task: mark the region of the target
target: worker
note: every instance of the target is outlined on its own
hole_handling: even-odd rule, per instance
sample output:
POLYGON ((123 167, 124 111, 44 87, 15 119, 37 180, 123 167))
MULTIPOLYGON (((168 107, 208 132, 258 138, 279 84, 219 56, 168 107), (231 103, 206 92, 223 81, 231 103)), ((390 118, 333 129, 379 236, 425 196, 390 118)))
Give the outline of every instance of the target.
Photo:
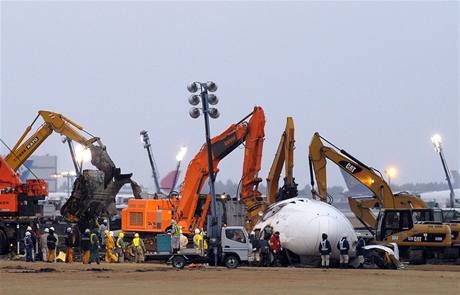
POLYGON ((343 236, 337 244, 337 248, 339 249, 340 253, 340 268, 348 268, 349 257, 348 253, 350 248, 349 243, 346 236, 343 236))
POLYGON ((135 261, 136 263, 140 263, 144 261, 145 246, 142 239, 140 237, 138 233, 135 233, 133 241, 133 252, 135 257, 135 261))
POLYGON ((267 267, 270 263, 270 249, 268 240, 270 236, 269 235, 267 239, 265 239, 267 236, 265 228, 261 233, 260 231, 259 248, 260 266, 267 267))
POLYGON ((31 237, 32 243, 32 260, 34 260, 35 246, 37 241, 35 233, 32 228, 31 226, 27 226, 26 232, 29 232, 31 237))
POLYGON ((115 244, 115 242, 113 236, 113 232, 111 231, 106 231, 105 236, 106 248, 106 252, 104 261, 108 263, 115 262, 119 261, 118 260, 118 257, 114 254, 115 244))
POLYGON ((332 250, 330 243, 327 238, 328 238, 327 234, 326 233, 322 233, 322 240, 320 241, 319 250, 319 251, 321 255, 321 267, 326 269, 329 268, 330 256, 330 254, 332 250))
POLYGON ((105 251, 106 239, 105 234, 106 236, 106 232, 108 232, 108 228, 107 225, 108 223, 106 219, 104 219, 103 222, 100 227, 99 231, 99 235, 101 240, 101 244, 100 245, 103 251, 105 251))
POLYGON ((358 268, 363 268, 364 264, 364 248, 366 244, 365 245, 365 240, 360 236, 358 240, 358 242, 356 248, 356 253, 358 257, 358 260, 359 264, 358 268))
POLYGON ((126 244, 124 240, 124 233, 122 232, 120 232, 116 242, 116 246, 118 255, 118 262, 123 263, 124 261, 126 248, 126 244))
POLYGON ((52 226, 49 230, 49 233, 47 239, 47 243, 48 253, 47 260, 49 263, 53 263, 55 262, 56 254, 56 249, 58 240, 54 232, 54 228, 52 226))
POLYGON ((171 235, 171 247, 173 251, 173 253, 180 251, 180 226, 178 226, 175 220, 171 220, 171 227, 170 231, 171 235))
POLYGON ((90 229, 85 229, 85 231, 81 239, 81 249, 83 253, 82 259, 82 263, 84 264, 88 264, 90 261, 91 250, 90 233, 90 229))
POLYGON ((44 232, 40 237, 40 244, 42 255, 42 261, 45 262, 47 261, 48 257, 47 239, 49 233, 49 229, 45 227, 44 232))
POLYGON ((201 233, 199 228, 195 229, 195 235, 193 237, 193 242, 195 250, 196 253, 199 254, 201 253, 201 246, 202 238, 201 233))
POLYGON ((100 264, 99 249, 100 248, 99 243, 98 230, 96 229, 94 229, 90 236, 91 251, 89 264, 90 264, 94 261, 98 264, 100 264))
POLYGON ((66 255, 65 262, 70 264, 73 263, 73 247, 75 243, 74 241, 74 237, 72 229, 69 226, 66 231, 66 238, 65 242, 66 248, 66 255))
POLYGON ((280 235, 279 231, 275 231, 277 232, 273 233, 271 237, 270 236, 269 245, 273 256, 273 260, 271 264, 272 265, 277 266, 280 262, 280 254, 282 250, 280 239, 280 235))
POLYGON ((31 233, 28 231, 25 232, 24 242, 26 254, 26 262, 33 262, 33 246, 34 246, 31 233))

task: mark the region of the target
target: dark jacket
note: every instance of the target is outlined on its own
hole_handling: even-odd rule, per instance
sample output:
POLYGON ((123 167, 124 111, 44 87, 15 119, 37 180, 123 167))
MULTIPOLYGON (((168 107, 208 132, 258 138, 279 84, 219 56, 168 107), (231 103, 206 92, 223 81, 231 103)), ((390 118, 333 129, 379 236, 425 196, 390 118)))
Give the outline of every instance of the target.
POLYGON ((74 238, 73 233, 67 233, 65 243, 66 247, 73 247, 74 245, 74 238))
POLYGON ((356 254, 359 256, 363 256, 365 251, 364 250, 365 242, 363 238, 359 238, 358 241, 356 249, 356 254))
POLYGON ((34 245, 33 241, 32 236, 25 236, 24 238, 24 242, 26 249, 33 249, 34 245))
POLYGON ((54 234, 51 230, 47 238, 47 246, 49 250, 55 250, 57 245, 57 240, 54 234))
POLYGON ((350 248, 348 240, 342 238, 337 244, 337 249, 339 250, 341 255, 348 255, 349 250, 350 248))
POLYGON ((319 248, 318 248, 321 255, 330 255, 332 248, 330 242, 326 239, 327 240, 322 240, 319 245, 319 248))
POLYGON ((82 251, 89 251, 91 248, 90 238, 89 234, 84 234, 81 239, 81 245, 82 251))
POLYGON ((94 251, 98 251, 99 247, 99 238, 97 234, 98 233, 93 232, 92 234, 91 232, 90 239, 91 249, 94 251))

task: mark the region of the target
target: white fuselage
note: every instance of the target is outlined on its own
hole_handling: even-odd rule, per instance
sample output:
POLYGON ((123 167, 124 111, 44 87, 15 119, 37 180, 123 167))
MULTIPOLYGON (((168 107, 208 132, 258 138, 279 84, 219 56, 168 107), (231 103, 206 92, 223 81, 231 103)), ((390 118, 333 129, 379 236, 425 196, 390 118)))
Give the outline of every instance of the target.
POLYGON ((357 241, 357 237, 353 227, 349 220, 336 208, 323 202, 304 198, 293 198, 276 203, 269 207, 262 219, 255 227, 254 230, 261 230, 267 225, 271 225, 275 231, 279 231, 282 247, 287 249, 300 256, 319 256, 320 254, 318 249, 322 233, 326 233, 331 244, 332 248, 332 258, 338 258, 339 254, 337 247, 337 243, 343 236, 347 237, 351 248, 349 254, 351 256, 355 256, 355 248, 357 241))

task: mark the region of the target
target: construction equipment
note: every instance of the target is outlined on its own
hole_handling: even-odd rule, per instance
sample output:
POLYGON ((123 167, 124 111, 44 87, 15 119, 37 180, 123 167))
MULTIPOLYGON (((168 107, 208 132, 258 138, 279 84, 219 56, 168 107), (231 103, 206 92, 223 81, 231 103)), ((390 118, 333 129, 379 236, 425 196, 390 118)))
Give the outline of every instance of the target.
MULTIPOLYGON (((367 229, 373 233, 377 241, 390 242, 395 242, 403 251, 408 250, 411 257, 428 257, 439 251, 444 252, 456 244, 452 237, 451 226, 442 223, 442 218, 435 218, 435 213, 433 209, 428 209, 426 205, 419 197, 406 193, 394 194, 379 171, 372 168, 360 161, 344 150, 339 148, 319 135, 319 133, 314 133, 309 149, 309 161, 312 191, 312 195, 326 202, 332 199, 327 195, 327 177, 326 168, 327 160, 330 160, 368 189, 373 195, 369 197, 349 197, 348 199, 351 210, 367 229), (374 208, 379 210, 378 217, 373 212, 374 208), (331 147, 323 145, 322 140, 328 143, 331 147), (315 179, 317 184, 317 192, 314 188, 315 179)), ((454 252, 458 253, 458 249, 454 249, 454 252)))
MULTIPOLYGON (((61 213, 71 221, 78 221, 82 216, 87 217, 90 212, 98 212, 93 208, 109 207, 114 201, 114 196, 123 183, 132 182, 129 175, 122 175, 120 169, 116 167, 108 155, 104 146, 98 137, 93 136, 73 121, 58 113, 41 110, 24 132, 6 157, 0 161, 0 252, 4 253, 11 242, 17 242, 22 235, 20 231, 22 224, 34 224, 37 216, 41 215, 42 206, 38 204, 38 200, 43 200, 48 194, 46 182, 40 179, 28 180, 25 184, 21 183, 16 173, 18 169, 54 131, 66 137, 66 141, 73 140, 90 149, 92 157, 91 163, 98 168, 102 174, 103 185, 107 193, 101 198, 86 198, 87 192, 85 186, 75 185, 73 195, 61 209, 61 213), (43 124, 30 136, 26 138, 40 116, 43 120, 43 124), (87 133, 91 137, 87 138, 80 133, 87 133), (97 141, 98 145, 94 145, 97 141)), ((81 174, 77 179, 77 183, 91 180, 81 174)), ((72 158, 75 164, 75 156, 72 152, 72 158)))
POLYGON ((19 241, 22 236, 22 225, 26 225, 33 224, 37 216, 41 215, 42 207, 38 201, 43 200, 48 194, 46 181, 42 179, 31 179, 26 181, 26 183, 21 183, 16 172, 19 168, 47 138, 53 131, 57 132, 86 146, 90 145, 100 139, 93 137, 89 139, 84 138, 75 128, 79 130, 83 130, 83 128, 69 119, 60 114, 47 111, 39 111, 32 123, 26 129, 8 155, 4 158, 0 157, 0 253, 6 253, 10 244, 14 244, 19 252, 19 241), (45 121, 36 132, 26 140, 24 140, 40 116, 45 121))
MULTIPOLYGON (((200 150, 190 162, 178 197, 174 196, 170 199, 146 200, 128 200, 128 207, 122 210, 122 230, 129 232, 140 232, 144 237, 166 232, 170 227, 173 218, 181 227, 184 234, 189 234, 198 228, 203 228, 210 204, 210 195, 200 193, 207 179, 208 175, 207 149, 205 144, 200 150)), ((265 210, 265 204, 258 189, 258 185, 262 180, 257 176, 260 169, 264 135, 265 116, 262 107, 255 107, 253 111, 236 124, 232 124, 229 128, 219 135, 211 139, 214 173, 218 173, 218 165, 221 160, 239 146, 245 142, 244 161, 240 197, 247 209, 247 220, 249 226, 253 226, 259 217, 259 212, 265 210), (250 117, 249 122, 245 121, 250 117)))
POLYGON ((294 145, 295 141, 294 136, 294 123, 292 117, 288 117, 287 120, 285 129, 282 135, 273 161, 267 179, 267 196, 269 204, 295 197, 298 195, 297 183, 295 183, 295 178, 293 177, 294 157, 294 145), (279 186, 279 178, 284 164, 285 171, 284 184, 280 189, 279 186))

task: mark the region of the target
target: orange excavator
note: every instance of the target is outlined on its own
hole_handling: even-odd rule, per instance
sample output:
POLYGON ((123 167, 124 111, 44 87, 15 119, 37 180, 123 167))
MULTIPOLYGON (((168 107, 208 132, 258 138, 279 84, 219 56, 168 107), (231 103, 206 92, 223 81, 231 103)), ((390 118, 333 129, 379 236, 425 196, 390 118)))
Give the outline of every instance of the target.
MULTIPOLYGON (((137 199, 129 199, 127 208, 122 210, 122 230, 128 232, 139 232, 144 235, 162 233, 166 232, 171 226, 173 218, 181 228, 184 234, 189 234, 198 228, 203 228, 210 204, 210 195, 200 193, 208 177, 207 146, 203 145, 200 150, 191 161, 188 166, 183 184, 178 196, 170 199, 151 199, 147 200, 137 199)), ((240 197, 241 201, 247 209, 246 219, 249 226, 253 226, 259 217, 259 212, 264 210, 266 206, 262 199, 261 194, 258 190, 258 185, 263 180, 257 176, 261 168, 261 161, 264 137, 265 116, 262 108, 257 105, 250 114, 237 123, 232 125, 221 134, 211 139, 214 172, 218 173, 218 163, 240 145, 245 143, 244 161, 240 197)))

